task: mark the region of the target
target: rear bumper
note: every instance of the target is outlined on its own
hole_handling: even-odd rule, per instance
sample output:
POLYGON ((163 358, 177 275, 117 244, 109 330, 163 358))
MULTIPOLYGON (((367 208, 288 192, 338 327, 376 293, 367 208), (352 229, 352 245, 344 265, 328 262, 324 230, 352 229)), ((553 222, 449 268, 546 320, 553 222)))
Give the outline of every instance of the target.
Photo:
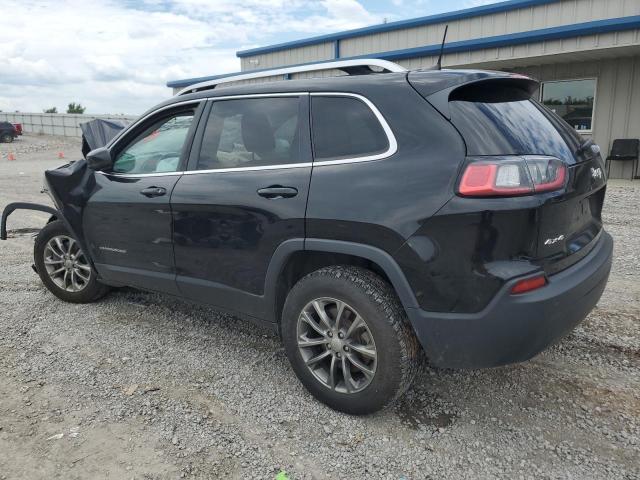
POLYGON ((417 334, 432 364, 440 367, 457 368, 480 368, 497 366, 528 360, 564 336, 586 317, 600 299, 606 285, 611 266, 613 245, 612 237, 603 231, 598 243, 588 255, 571 267, 549 277, 549 284, 540 289, 520 295, 510 295, 510 289, 520 278, 507 283, 483 311, 471 314, 426 312, 418 309, 409 309, 408 313, 417 334))

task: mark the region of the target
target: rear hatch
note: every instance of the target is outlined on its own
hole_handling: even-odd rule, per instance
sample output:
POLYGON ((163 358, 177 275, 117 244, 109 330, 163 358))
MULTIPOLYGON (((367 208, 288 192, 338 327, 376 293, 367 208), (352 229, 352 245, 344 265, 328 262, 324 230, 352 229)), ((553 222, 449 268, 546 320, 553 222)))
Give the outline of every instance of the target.
POLYGON ((466 83, 457 79, 457 85, 424 95, 425 89, 421 93, 419 77, 410 75, 409 80, 416 89, 451 121, 466 141, 468 162, 496 159, 508 162, 521 159, 528 165, 558 159, 566 166, 566 180, 561 188, 548 192, 530 192, 526 194, 535 196, 535 206, 532 210, 537 226, 537 240, 535 249, 530 254, 533 260, 542 265, 550 275, 573 264, 586 255, 595 244, 602 227, 601 215, 606 185, 603 162, 598 147, 582 137, 558 116, 531 98, 537 87, 537 82, 523 76, 498 73, 466 83))

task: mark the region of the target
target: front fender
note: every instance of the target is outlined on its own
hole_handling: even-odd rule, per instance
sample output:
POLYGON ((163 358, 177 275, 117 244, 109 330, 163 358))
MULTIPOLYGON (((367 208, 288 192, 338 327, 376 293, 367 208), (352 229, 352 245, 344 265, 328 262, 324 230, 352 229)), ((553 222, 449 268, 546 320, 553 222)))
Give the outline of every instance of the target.
POLYGON ((45 172, 45 180, 48 191, 59 212, 57 216, 62 220, 69 231, 79 244, 92 266, 94 262, 85 240, 82 220, 84 209, 96 185, 94 171, 88 168, 86 160, 80 160, 45 172))

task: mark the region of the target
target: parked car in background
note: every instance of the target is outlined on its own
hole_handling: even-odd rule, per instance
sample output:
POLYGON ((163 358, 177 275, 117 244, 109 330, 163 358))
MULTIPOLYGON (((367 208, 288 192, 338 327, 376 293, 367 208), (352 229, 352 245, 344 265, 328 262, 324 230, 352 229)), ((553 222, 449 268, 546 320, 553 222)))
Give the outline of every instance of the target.
POLYGON ((16 131, 19 136, 23 135, 23 128, 21 123, 14 123, 13 126, 14 126, 16 131))
POLYGON ((14 125, 6 121, 0 121, 0 142, 5 143, 11 143, 19 135, 14 125))
MULTIPOLYGON (((46 188, 58 210, 42 205, 9 204, 1 223, 0 237, 6 237, 6 216, 15 208, 49 209, 53 217, 35 239, 34 262, 43 284, 59 299, 85 304, 105 296, 111 286, 132 286, 214 305, 273 328, 280 334, 295 374, 314 396, 337 410, 354 414, 370 413, 390 404, 407 389, 419 366, 422 349, 434 366, 456 368, 492 367, 529 359, 569 332, 594 308, 605 287, 611 265, 613 242, 600 220, 607 182, 599 149, 547 108, 530 97, 540 87, 536 80, 516 74, 475 70, 408 71, 393 63, 373 59, 336 61, 317 65, 317 70, 335 68, 354 75, 217 87, 224 79, 193 85, 144 114, 107 144, 86 154, 86 159, 45 172, 46 188)), ((244 75, 283 76, 296 70, 284 69, 244 75)))

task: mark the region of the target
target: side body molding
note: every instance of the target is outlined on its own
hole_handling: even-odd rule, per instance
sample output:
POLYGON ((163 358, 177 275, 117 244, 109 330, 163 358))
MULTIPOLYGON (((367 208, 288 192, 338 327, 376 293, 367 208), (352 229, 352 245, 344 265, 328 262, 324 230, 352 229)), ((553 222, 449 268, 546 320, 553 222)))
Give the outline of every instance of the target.
POLYGON ((399 266, 389 254, 382 250, 372 246, 351 242, 323 239, 312 239, 292 238, 281 243, 275 251, 268 266, 265 278, 264 290, 262 295, 257 295, 214 282, 200 280, 196 281, 208 290, 207 299, 202 301, 252 320, 263 322, 276 326, 279 322, 276 312, 276 300, 278 295, 279 278, 291 256, 297 252, 310 251, 357 256, 371 261, 381 267, 391 282, 400 299, 408 315, 419 308, 418 303, 408 282, 399 266))

